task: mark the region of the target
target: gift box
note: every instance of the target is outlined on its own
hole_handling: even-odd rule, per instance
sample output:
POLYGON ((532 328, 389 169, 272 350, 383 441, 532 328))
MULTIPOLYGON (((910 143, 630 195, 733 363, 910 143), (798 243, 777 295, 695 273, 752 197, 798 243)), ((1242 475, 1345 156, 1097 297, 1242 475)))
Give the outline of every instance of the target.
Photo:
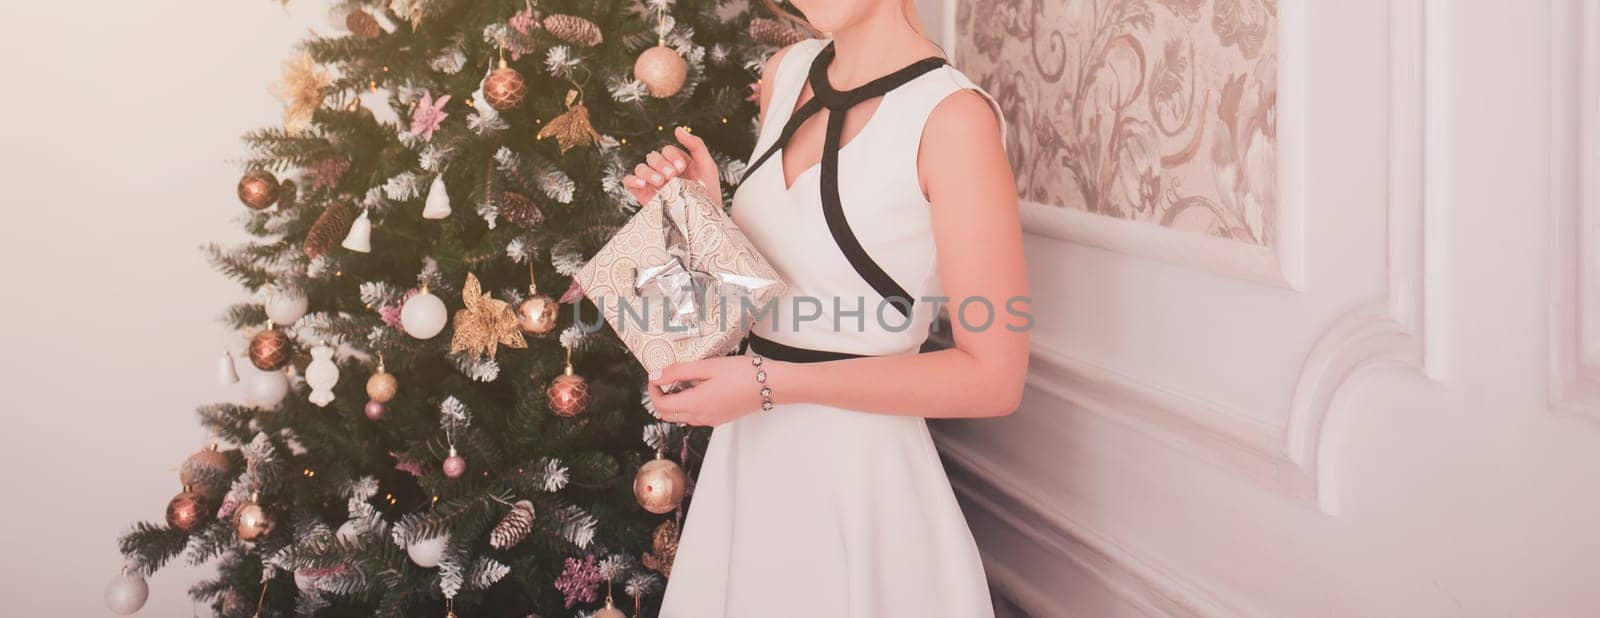
POLYGON ((718 204, 713 203, 699 182, 679 178, 668 181, 575 276, 579 286, 647 371, 655 371, 675 363, 724 355, 734 350, 767 304, 785 293, 788 287, 718 204))

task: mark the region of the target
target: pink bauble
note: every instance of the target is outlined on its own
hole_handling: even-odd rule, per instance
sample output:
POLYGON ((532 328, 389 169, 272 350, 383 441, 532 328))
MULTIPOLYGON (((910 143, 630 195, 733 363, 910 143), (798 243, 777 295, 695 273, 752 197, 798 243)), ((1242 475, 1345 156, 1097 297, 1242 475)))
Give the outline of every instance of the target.
POLYGON ((365 406, 364 411, 366 417, 374 422, 382 419, 386 412, 386 404, 375 400, 369 400, 365 406))
POLYGON ((452 450, 452 454, 444 460, 442 468, 445 476, 452 479, 461 477, 467 471, 467 463, 465 459, 458 455, 452 450))

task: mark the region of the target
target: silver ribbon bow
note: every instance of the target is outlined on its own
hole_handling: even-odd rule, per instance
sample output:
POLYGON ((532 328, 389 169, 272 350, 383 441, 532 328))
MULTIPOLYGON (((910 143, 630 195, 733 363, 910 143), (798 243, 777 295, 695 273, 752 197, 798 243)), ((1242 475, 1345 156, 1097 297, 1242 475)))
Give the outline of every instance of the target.
POLYGON ((707 301, 714 295, 724 308, 724 321, 728 308, 738 311, 740 306, 728 302, 748 297, 777 282, 771 279, 730 272, 708 272, 692 270, 689 266, 691 259, 687 236, 685 199, 662 199, 667 257, 662 263, 635 269, 635 292, 650 305, 649 299, 659 300, 664 308, 667 339, 676 340, 699 335, 707 317, 707 301))

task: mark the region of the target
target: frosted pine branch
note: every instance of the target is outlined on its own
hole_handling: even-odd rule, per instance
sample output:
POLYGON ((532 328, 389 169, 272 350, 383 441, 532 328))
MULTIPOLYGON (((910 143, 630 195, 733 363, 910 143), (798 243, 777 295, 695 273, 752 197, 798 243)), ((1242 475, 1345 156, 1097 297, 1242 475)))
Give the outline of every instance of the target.
POLYGON ((477 382, 494 382, 499 376, 500 368, 496 360, 488 357, 475 358, 462 352, 448 355, 451 361, 462 374, 477 382))
POLYGON ((580 549, 586 548, 593 541, 596 531, 598 521, 594 516, 578 506, 572 505, 567 505, 558 509, 554 515, 560 536, 580 549))
POLYGON ((637 597, 649 595, 660 589, 663 583, 662 578, 654 572, 641 570, 628 577, 623 587, 624 592, 629 596, 637 597))
POLYGON ((487 589, 505 577, 511 571, 510 567, 489 557, 480 557, 473 565, 469 571, 468 578, 471 589, 482 590, 487 589))
POLYGON ((366 306, 374 309, 390 305, 400 300, 401 292, 390 283, 381 281, 360 283, 359 294, 362 301, 366 306))
POLYGON ((423 182, 414 172, 403 172, 388 179, 384 185, 384 194, 388 199, 398 201, 407 201, 420 196, 423 182))
POLYGON ((440 405, 440 418, 441 428, 447 431, 453 431, 470 426, 470 416, 466 405, 453 395, 446 398, 440 405))
POLYGON ((541 486, 544 491, 551 493, 557 492, 566 487, 570 480, 568 468, 563 465, 560 459, 553 458, 543 458, 540 463, 543 469, 534 474, 535 484, 541 486))
POLYGON ((569 204, 573 201, 576 185, 572 178, 559 169, 548 165, 541 165, 536 171, 535 180, 543 192, 551 199, 563 204, 569 204))
POLYGON ((574 55, 571 49, 565 45, 554 45, 547 51, 545 59, 545 67, 550 74, 557 77, 570 78, 574 70, 580 63, 580 59, 574 55))

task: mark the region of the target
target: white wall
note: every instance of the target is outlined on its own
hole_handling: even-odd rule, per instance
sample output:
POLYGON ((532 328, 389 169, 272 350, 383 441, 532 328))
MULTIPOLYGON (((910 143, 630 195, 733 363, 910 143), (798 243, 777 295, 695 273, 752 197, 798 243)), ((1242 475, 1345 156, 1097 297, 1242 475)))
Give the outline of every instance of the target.
MULTIPOLYGON (((0 350, 0 407, 7 420, 0 464, 5 500, 0 538, 0 595, 7 615, 105 616, 101 589, 122 564, 114 540, 134 520, 162 520, 166 501, 179 490, 175 466, 206 439, 193 414, 194 406, 234 395, 213 381, 224 335, 220 311, 244 292, 208 267, 197 249, 202 242, 242 240, 233 218, 244 209, 233 196, 242 132, 277 120, 282 107, 266 93, 293 41, 303 35, 317 3, 297 0, 286 10, 266 0, 142 0, 138 2, 6 2, 0 5, 0 65, 5 87, 0 109, 0 173, 5 221, 0 230, 0 350)), ((152 597, 143 616, 191 616, 186 590, 202 573, 179 563, 151 579, 152 597)))
POLYGON ((1027 242, 1038 346, 1023 411, 999 421, 938 423, 941 446, 994 578, 1021 605, 1040 616, 1600 616, 1600 332, 1600 182, 1600 132, 1600 0, 1281 0, 1280 127, 1284 205, 1303 221, 1297 253, 1305 272, 1301 288, 1220 276, 1210 263, 1160 261, 1035 235, 1027 242))

